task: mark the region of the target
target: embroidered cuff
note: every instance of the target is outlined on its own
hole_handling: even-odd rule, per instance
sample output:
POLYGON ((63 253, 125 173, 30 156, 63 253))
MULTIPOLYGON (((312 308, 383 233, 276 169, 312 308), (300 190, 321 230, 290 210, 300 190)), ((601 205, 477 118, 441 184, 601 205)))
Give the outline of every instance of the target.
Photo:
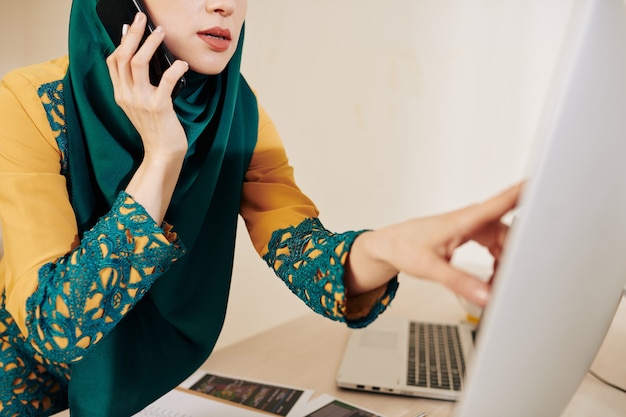
POLYGON ((274 232, 268 246, 269 251, 263 258, 266 262, 296 295, 300 298, 315 312, 340 322, 345 322, 351 327, 362 327, 368 324, 384 311, 395 295, 397 280, 393 280, 385 287, 347 300, 343 280, 345 262, 353 242, 362 231, 354 231, 338 234, 333 233, 324 228, 319 219, 309 218, 296 226, 274 232))
POLYGON ((169 269, 172 263, 184 254, 185 248, 169 225, 165 225, 165 230, 158 227, 142 206, 136 202, 127 193, 121 192, 109 213, 101 218, 92 229, 86 232, 78 247, 55 262, 44 265, 39 272, 39 287, 27 301, 28 314, 26 324, 32 345, 45 357, 55 362, 66 363, 78 361, 83 357, 88 348, 103 338, 145 294, 156 279, 169 269))
POLYGON ((384 312, 395 296, 399 285, 397 278, 396 276, 386 284, 378 288, 355 297, 349 297, 347 301, 347 311, 346 315, 347 321, 347 325, 352 328, 360 328, 365 327, 375 320, 380 314, 384 312))

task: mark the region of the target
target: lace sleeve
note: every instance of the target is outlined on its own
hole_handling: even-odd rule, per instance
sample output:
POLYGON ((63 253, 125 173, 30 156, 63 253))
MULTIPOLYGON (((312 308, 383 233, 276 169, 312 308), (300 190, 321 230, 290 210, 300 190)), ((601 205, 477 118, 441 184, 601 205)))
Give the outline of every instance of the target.
POLYGON ((76 362, 82 358, 89 348, 103 338, 142 297, 154 281, 166 271, 174 261, 183 255, 185 250, 175 233, 166 225, 167 230, 158 227, 142 206, 134 201, 128 194, 121 192, 108 215, 102 217, 90 231, 86 232, 79 246, 65 256, 43 266, 39 272, 39 287, 27 301, 27 315, 26 324, 31 345, 48 359, 55 362, 66 363, 76 362))
MULTIPOLYGON (((350 327, 365 327, 385 310, 395 295, 398 285, 397 278, 392 279, 385 287, 366 293, 375 297, 359 296, 360 300, 371 299, 364 314, 350 314, 343 281, 344 266, 353 241, 361 232, 349 232, 338 234, 328 231, 317 218, 308 218, 297 226, 279 230, 274 232, 269 243, 269 251, 263 258, 266 262, 296 295, 306 303, 315 312, 337 321, 344 322, 350 327)), ((361 311, 363 302, 359 302, 359 308, 361 311)))

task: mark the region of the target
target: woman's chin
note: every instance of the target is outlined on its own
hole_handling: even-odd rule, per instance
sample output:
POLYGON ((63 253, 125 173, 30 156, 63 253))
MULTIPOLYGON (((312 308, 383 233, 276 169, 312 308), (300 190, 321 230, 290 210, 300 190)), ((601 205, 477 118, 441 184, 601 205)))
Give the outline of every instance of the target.
POLYGON ((210 75, 215 75, 219 74, 224 71, 226 67, 228 62, 220 63, 212 62, 210 63, 189 63, 191 70, 199 74, 210 75))

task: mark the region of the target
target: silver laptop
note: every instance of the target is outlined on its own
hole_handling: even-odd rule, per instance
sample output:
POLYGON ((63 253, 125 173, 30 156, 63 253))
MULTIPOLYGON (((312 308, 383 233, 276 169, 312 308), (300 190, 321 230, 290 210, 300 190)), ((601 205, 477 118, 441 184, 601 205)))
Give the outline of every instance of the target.
POLYGON ((446 400, 456 400, 462 390, 467 366, 474 352, 474 327, 468 324, 425 322, 394 316, 383 315, 366 328, 353 331, 347 345, 336 379, 338 386, 345 388, 384 393, 424 397, 446 400))
MULTIPOLYGON (((546 102, 528 182, 520 202, 519 216, 510 234, 494 285, 491 300, 482 317, 474 346, 462 326, 458 330, 466 367, 460 385, 461 397, 455 408, 455 417, 498 417, 559 416, 566 407, 588 370, 603 340, 619 303, 626 280, 626 12, 623 0, 576 0, 563 49, 546 102)), ((337 375, 338 386, 396 394, 419 395, 432 398, 456 398, 458 381, 444 395, 441 388, 419 389, 408 383, 415 379, 410 363, 417 357, 426 357, 424 366, 451 368, 451 356, 433 362, 407 323, 381 316, 371 327, 353 332, 337 375), (409 354, 413 340, 420 344, 415 354, 409 354)))

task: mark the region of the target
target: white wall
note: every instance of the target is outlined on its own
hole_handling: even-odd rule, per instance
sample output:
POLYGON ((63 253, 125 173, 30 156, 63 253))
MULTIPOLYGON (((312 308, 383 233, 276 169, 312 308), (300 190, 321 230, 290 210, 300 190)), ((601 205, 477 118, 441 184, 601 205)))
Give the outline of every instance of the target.
POLYGON ((17 66, 35 63, 60 56, 67 52, 67 26, 69 19, 69 10, 72 0, 21 0, 17 2, 11 2, 7 0, 1 0, 0 5, 0 71, 0 76, 17 66))
MULTIPOLYGON (((339 230, 375 227, 406 218, 451 209, 486 197, 523 177, 536 123, 572 0, 470 0, 395 0, 388 2, 353 0, 331 1, 309 0, 253 0, 249 2, 244 71, 279 128, 289 152, 299 184, 317 203, 326 226, 339 230)), ((238 296, 241 304, 233 303, 221 342, 227 343, 246 333, 245 327, 258 330, 297 314, 309 314, 301 305, 282 307, 289 296, 280 288, 262 298, 264 287, 274 288, 274 279, 247 249, 247 238, 241 234, 233 297, 238 296)), ((484 252, 468 247, 458 261, 474 268, 488 264, 484 252)))
MULTIPOLYGON (((482 199, 522 178, 535 127, 572 0, 393 0, 386 2, 363 0, 250 0, 243 71, 279 128, 287 147, 299 184, 318 204, 324 224, 335 230, 373 228, 409 217, 452 209, 482 199)), ((311 314, 271 273, 253 251, 244 230, 240 229, 231 303, 220 347, 301 314, 311 314)), ((0 6, 1 74, 16 66, 54 57, 64 52, 69 0, 26 0, 0 6)), ((461 252, 460 263, 486 265, 484 253, 471 247, 461 252)))

